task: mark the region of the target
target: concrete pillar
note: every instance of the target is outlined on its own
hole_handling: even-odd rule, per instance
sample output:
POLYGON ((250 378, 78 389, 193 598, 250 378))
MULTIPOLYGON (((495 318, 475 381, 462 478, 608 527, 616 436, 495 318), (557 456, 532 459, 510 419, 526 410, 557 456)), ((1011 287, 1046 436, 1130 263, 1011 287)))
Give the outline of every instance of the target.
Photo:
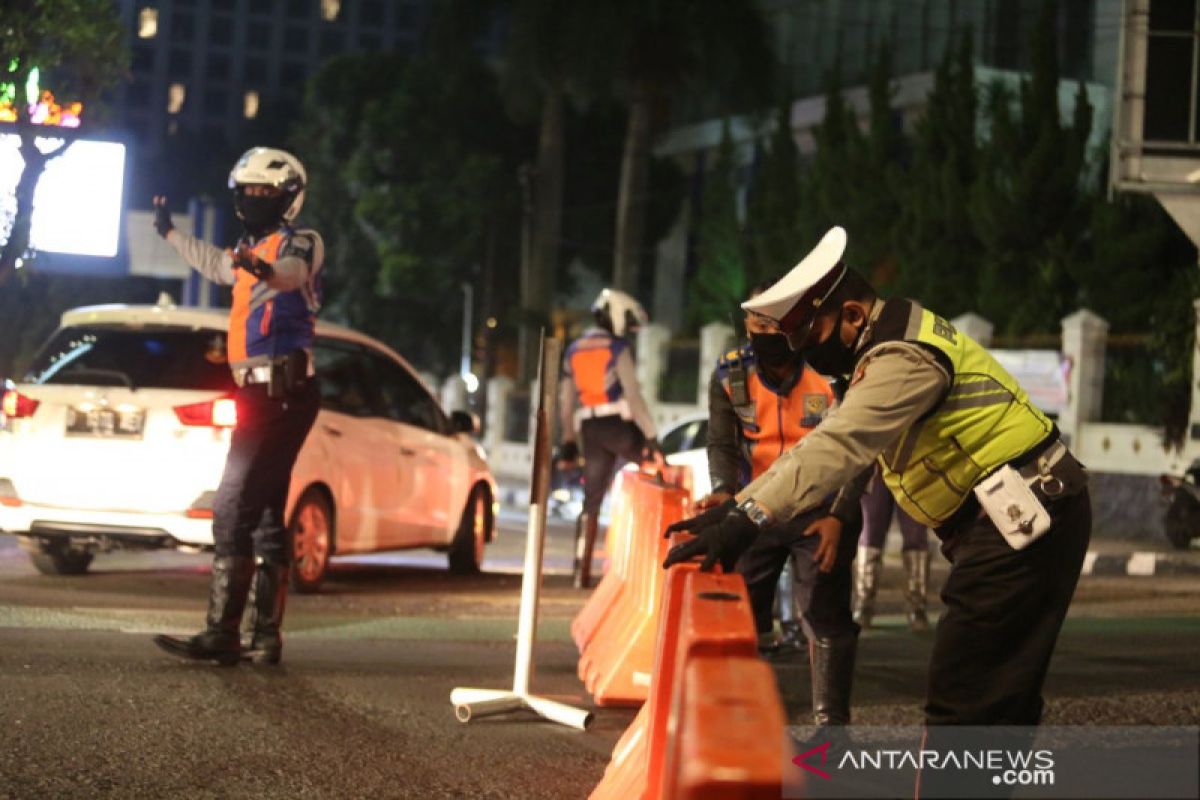
POLYGON ((489 379, 487 386, 487 414, 483 441, 486 450, 493 451, 500 446, 503 439, 507 418, 509 403, 509 398, 514 386, 513 380, 507 377, 500 376, 489 379))
POLYGON ((1189 427, 1184 442, 1184 450, 1190 454, 1193 458, 1197 456, 1200 449, 1200 299, 1196 299, 1194 305, 1196 318, 1195 323, 1196 336, 1193 347, 1191 397, 1189 417, 1189 427))
POLYGON ((993 324, 985 318, 973 312, 969 312, 950 320, 954 327, 984 347, 990 347, 994 330, 993 324))
POLYGON ((730 325, 719 322, 712 322, 702 327, 700 331, 700 341, 699 376, 697 384, 697 405, 707 408, 708 386, 711 375, 718 359, 733 346, 734 336, 734 330, 730 325))
POLYGON ((1106 341, 1109 325, 1104 319, 1087 309, 1082 309, 1062 319, 1062 349, 1071 366, 1068 384, 1068 403, 1058 420, 1059 427, 1069 443, 1077 441, 1081 427, 1084 423, 1098 421, 1102 410, 1106 341))
POLYGON ((671 333, 665 325, 653 323, 640 327, 637 333, 637 374, 644 398, 648 405, 653 406, 657 404, 660 377, 665 372, 667 365, 667 349, 671 333))

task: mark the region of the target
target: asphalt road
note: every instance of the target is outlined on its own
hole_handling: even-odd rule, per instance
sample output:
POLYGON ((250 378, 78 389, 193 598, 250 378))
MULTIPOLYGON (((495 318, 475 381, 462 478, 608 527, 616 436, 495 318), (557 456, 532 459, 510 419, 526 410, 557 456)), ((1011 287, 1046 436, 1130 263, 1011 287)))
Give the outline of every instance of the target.
MULTIPOLYGON (((192 633, 201 625, 209 557, 167 553, 98 556, 92 574, 78 579, 37 575, 10 536, 0 541, 0 798, 146 797, 387 798, 582 798, 596 783, 633 711, 598 709, 592 729, 582 733, 522 714, 457 723, 447 696, 454 686, 507 687, 511 681, 524 526, 518 518, 505 517, 501 540, 490 550, 484 574, 463 579, 444 573, 444 555, 420 553, 376 556, 339 562, 323 594, 291 598, 283 666, 215 668, 172 661, 151 645, 150 632, 192 633)), ((1060 724, 1194 724, 1199 717, 1200 581, 1194 576, 1152 578, 1084 578, 1048 679, 1048 721, 1060 724)), ((856 722, 917 723, 931 638, 913 636, 902 626, 898 569, 885 574, 880 628, 864 634, 856 680, 856 722)), ((574 673, 576 654, 567 630, 584 597, 569 587, 570 528, 560 524, 550 529, 534 691, 569 703, 591 707, 574 673)), ((800 658, 775 663, 789 715, 803 721, 808 713, 808 670, 800 658)))

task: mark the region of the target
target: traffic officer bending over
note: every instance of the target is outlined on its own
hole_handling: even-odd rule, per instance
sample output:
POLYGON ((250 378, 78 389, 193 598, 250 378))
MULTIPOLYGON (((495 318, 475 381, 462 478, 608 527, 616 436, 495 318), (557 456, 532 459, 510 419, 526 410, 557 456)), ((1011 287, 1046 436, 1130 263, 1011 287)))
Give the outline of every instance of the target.
POLYGON ((575 562, 575 587, 588 589, 591 584, 591 565, 598 524, 598 514, 620 460, 633 462, 662 461, 653 420, 642 396, 629 343, 626 338, 649 319, 639 302, 624 292, 606 288, 598 295, 591 308, 595 323, 568 347, 563 360, 564 379, 561 383, 559 400, 562 443, 554 460, 563 467, 575 464, 580 456, 576 433, 583 438, 584 482, 584 507, 577 525, 577 548, 575 562))
POLYGON ((284 514, 293 464, 318 412, 320 398, 309 355, 320 298, 324 245, 316 231, 291 227, 304 199, 306 176, 302 164, 292 155, 282 150, 258 147, 247 151, 234 165, 229 181, 245 233, 234 251, 224 251, 173 228, 164 198, 156 197, 156 229, 192 267, 213 282, 233 286, 233 302, 229 319, 228 358, 237 385, 237 421, 213 510, 214 553, 206 630, 189 638, 156 635, 155 644, 174 656, 231 665, 243 655, 238 630, 252 587, 249 656, 254 662, 279 663, 282 649, 281 626, 286 598, 291 551, 284 514))
POLYGON ((842 263, 846 233, 836 226, 783 280, 742 307, 777 320, 791 343, 819 373, 852 376, 842 407, 727 504, 672 527, 694 531, 698 538, 671 550, 666 565, 705 553, 707 563, 732 563, 771 522, 789 519, 813 507, 877 459, 885 482, 899 504, 911 517, 935 529, 952 568, 941 595, 947 609, 938 623, 931 661, 925 710, 927 724, 1037 725, 1043 712, 1041 690, 1056 640, 1077 582, 1090 537, 1091 517, 1086 473, 1064 445, 1053 423, 1031 404, 1025 392, 985 349, 912 300, 878 300, 869 283, 842 263))
MULTIPOLYGON (((847 724, 858 629, 851 616, 851 571, 861 514, 859 502, 861 486, 854 485, 841 493, 831 506, 827 501, 786 521, 767 525, 738 561, 737 570, 745 578, 762 650, 773 634, 773 607, 779 576, 788 558, 794 556, 794 586, 809 653, 814 717, 818 725, 847 724), (838 533, 821 537, 821 529, 830 526, 838 533), (833 540, 837 547, 821 546, 833 540)), ((710 379, 707 453, 713 492, 697 501, 697 509, 712 508, 730 500, 739 489, 765 473, 772 463, 813 431, 834 403, 834 393, 826 379, 807 367, 802 356, 791 350, 775 322, 752 312, 744 321, 750 343, 721 357, 710 379)), ((754 297, 777 281, 771 280, 752 291, 754 297)))

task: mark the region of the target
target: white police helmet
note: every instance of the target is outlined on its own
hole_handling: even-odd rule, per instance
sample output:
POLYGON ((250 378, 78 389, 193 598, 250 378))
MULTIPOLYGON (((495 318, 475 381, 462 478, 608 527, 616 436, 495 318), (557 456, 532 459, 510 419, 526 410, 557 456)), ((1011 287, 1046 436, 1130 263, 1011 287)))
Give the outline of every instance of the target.
POLYGON ((281 217, 284 222, 291 222, 298 214, 305 199, 306 172, 301 162, 293 154, 277 148, 255 147, 245 152, 237 161, 230 172, 228 186, 236 191, 240 187, 253 184, 272 186, 284 190, 286 200, 281 210, 281 217))
POLYGON ((649 317, 640 303, 630 295, 620 290, 605 288, 600 293, 592 305, 591 309, 598 323, 617 336, 625 336, 640 326, 649 323, 649 317))

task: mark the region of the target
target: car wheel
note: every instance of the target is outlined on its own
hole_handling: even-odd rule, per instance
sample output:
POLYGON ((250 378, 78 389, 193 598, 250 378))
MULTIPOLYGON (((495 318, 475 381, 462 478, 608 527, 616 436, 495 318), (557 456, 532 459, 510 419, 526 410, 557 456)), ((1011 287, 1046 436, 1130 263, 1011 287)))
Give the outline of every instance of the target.
POLYGON ((489 493, 484 486, 476 486, 470 494, 457 531, 448 553, 449 572, 456 574, 473 574, 479 572, 491 523, 491 511, 489 493))
POLYGON ((304 493, 294 508, 290 529, 293 551, 291 574, 291 587, 299 593, 312 593, 318 590, 326 575, 334 541, 334 517, 330 502, 322 492, 316 489, 310 489, 304 493))
POLYGON ((30 558, 35 568, 41 573, 47 575, 82 575, 86 573, 95 554, 87 551, 71 550, 56 547, 44 551, 29 553, 30 558))

